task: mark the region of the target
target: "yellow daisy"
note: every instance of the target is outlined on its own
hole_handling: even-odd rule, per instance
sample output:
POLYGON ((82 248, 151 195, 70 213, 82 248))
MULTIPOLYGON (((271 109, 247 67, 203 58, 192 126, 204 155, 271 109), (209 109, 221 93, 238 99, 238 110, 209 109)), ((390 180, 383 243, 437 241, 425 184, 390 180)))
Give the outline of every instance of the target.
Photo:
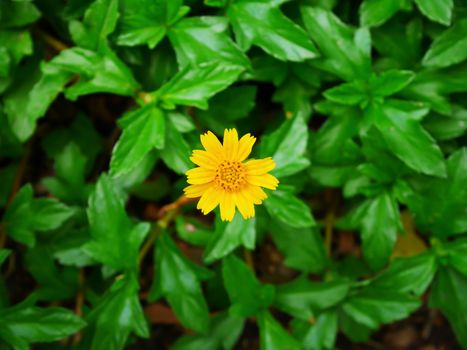
POLYGON ((256 138, 247 133, 239 141, 236 129, 225 129, 223 145, 214 134, 209 131, 201 136, 201 142, 205 150, 194 150, 190 160, 199 167, 187 171, 187 181, 190 185, 184 189, 185 195, 190 198, 200 198, 196 208, 207 214, 220 205, 221 220, 226 221, 231 221, 235 214, 236 206, 244 219, 248 219, 255 215, 254 204, 258 205, 268 197, 261 187, 275 190, 279 182, 274 176, 267 173, 276 167, 274 160, 270 157, 263 159, 254 159, 244 162, 250 153, 256 138))

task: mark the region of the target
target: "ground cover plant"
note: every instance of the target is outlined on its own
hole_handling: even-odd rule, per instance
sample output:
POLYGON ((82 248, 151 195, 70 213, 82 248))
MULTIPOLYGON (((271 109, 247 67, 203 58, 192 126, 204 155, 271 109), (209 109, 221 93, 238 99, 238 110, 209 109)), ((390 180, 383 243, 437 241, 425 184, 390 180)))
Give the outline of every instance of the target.
POLYGON ((313 349, 467 349, 467 3, 457 0, 39 0, 1 0, 0 15, 0 349, 78 349, 87 350, 150 349, 313 349))

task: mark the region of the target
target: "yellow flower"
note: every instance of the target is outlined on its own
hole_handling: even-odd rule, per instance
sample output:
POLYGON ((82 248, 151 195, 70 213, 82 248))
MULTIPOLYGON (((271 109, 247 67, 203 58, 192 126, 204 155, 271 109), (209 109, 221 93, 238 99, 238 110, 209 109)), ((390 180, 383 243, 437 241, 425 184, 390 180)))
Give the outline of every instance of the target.
POLYGON ((235 214, 236 206, 244 219, 248 219, 255 215, 254 204, 258 205, 268 197, 261 187, 275 190, 279 182, 274 176, 267 173, 276 167, 274 160, 270 157, 263 159, 254 159, 244 162, 250 153, 256 138, 247 133, 239 141, 236 129, 225 129, 223 145, 214 134, 209 131, 201 136, 201 142, 205 150, 194 150, 190 160, 199 166, 186 172, 187 181, 190 185, 184 189, 185 195, 190 198, 201 197, 197 206, 206 215, 220 205, 221 220, 226 221, 231 221, 235 214))

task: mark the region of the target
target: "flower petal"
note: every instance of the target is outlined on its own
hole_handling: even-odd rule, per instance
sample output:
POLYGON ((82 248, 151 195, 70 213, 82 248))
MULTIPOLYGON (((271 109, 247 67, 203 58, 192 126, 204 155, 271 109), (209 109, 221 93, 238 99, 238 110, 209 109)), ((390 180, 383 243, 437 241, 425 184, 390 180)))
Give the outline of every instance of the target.
POLYGON ((193 150, 192 156, 190 158, 191 161, 198 166, 210 169, 216 169, 218 165, 220 160, 214 155, 213 154, 206 151, 200 150, 193 150))
POLYGON ((241 214, 244 219, 248 219, 254 216, 255 215, 255 211, 253 203, 245 196, 244 191, 241 191, 233 193, 234 201, 241 214))
POLYGON ((197 208, 201 210, 205 215, 212 211, 215 207, 216 208, 219 203, 219 189, 214 185, 211 186, 211 187, 206 190, 200 199, 197 205, 197 208))
POLYGON ((243 191, 242 191, 244 194, 252 203, 257 204, 261 204, 263 200, 267 199, 267 195, 261 187, 247 183, 244 187, 243 191))
POLYGON ((191 169, 186 172, 187 177, 187 182, 190 184, 202 184, 210 182, 214 180, 216 174, 214 170, 210 170, 205 168, 197 167, 198 168, 191 169))
POLYGON ((235 214, 235 205, 232 193, 224 192, 220 199, 220 209, 221 217, 222 221, 232 221, 233 218, 235 214))
POLYGON ((275 190, 279 182, 275 177, 269 174, 264 174, 260 175, 247 175, 246 178, 247 182, 248 182, 253 185, 259 186, 270 189, 275 190))
POLYGON ((271 157, 267 157, 269 158, 259 159, 255 159, 247 161, 244 165, 246 169, 248 175, 261 175, 267 173, 275 168, 276 165, 274 161, 271 157))
POLYGON ((250 154, 252 150, 252 148, 256 140, 256 138, 252 136, 248 133, 248 134, 244 135, 239 141, 237 156, 235 160, 241 162, 245 160, 250 154))
POLYGON ((238 134, 235 128, 231 129, 225 129, 224 133, 223 146, 225 158, 228 160, 233 160, 236 158, 238 149, 238 134))
POLYGON ((184 190, 186 197, 190 198, 194 198, 201 197, 207 189, 208 190, 213 184, 211 183, 207 183, 203 184, 200 184, 187 186, 184 190))
POLYGON ((223 149, 222 145, 216 136, 210 131, 209 131, 199 137, 203 146, 206 150, 208 152, 221 159, 223 158, 223 149))

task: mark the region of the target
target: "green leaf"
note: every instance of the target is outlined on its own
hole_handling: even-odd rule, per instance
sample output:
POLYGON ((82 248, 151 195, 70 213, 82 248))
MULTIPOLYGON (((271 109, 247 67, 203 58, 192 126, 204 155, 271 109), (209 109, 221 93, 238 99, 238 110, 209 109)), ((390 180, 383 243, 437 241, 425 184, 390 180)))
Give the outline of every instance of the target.
POLYGON ((302 17, 306 27, 312 38, 317 44, 324 57, 318 61, 319 66, 325 70, 337 75, 345 80, 352 80, 368 78, 372 71, 370 54, 371 48, 371 39, 368 30, 363 28, 355 31, 345 24, 331 12, 317 7, 311 7, 307 6, 301 8, 302 17))
POLYGON ((329 100, 338 103, 346 105, 358 105, 364 102, 368 101, 369 96, 367 95, 366 86, 365 82, 358 81, 354 81, 349 83, 345 83, 324 91, 323 95, 329 100))
POLYGON ((368 81, 363 81, 359 80, 342 84, 328 90, 323 93, 328 100, 342 104, 349 105, 365 105, 374 100, 381 100, 382 97, 389 96, 401 90, 411 82, 415 76, 412 72, 400 70, 389 70, 377 75, 372 75, 368 81))
POLYGON ((263 285, 259 282, 251 269, 242 261, 234 255, 230 255, 223 259, 222 272, 225 287, 231 301, 230 314, 246 317, 258 314, 262 310, 267 309, 272 303, 274 298, 275 290, 272 285, 263 285))
POLYGON ((0 249, 0 267, 3 263, 6 259, 7 259, 11 252, 11 250, 7 249, 2 249, 4 248, 0 249))
POLYGON ((384 192, 377 196, 363 203, 361 208, 365 211, 361 223, 361 232, 363 244, 363 255, 371 267, 375 270, 382 268, 387 262, 391 254, 397 238, 397 233, 402 227, 398 205, 394 197, 389 192, 384 192))
POLYGON ((279 6, 280 2, 273 2, 266 0, 239 0, 232 3, 228 6, 227 13, 233 27, 237 42, 244 52, 249 50, 252 45, 259 46, 270 55, 280 60, 287 61, 302 61, 316 57, 319 54, 303 29, 289 19, 280 11, 279 6))
POLYGON ((404 88, 415 78, 415 74, 413 72, 405 70, 389 70, 377 75, 371 77, 369 82, 371 90, 371 94, 376 97, 381 97, 390 96, 396 93, 404 88))
POLYGON ((176 231, 179 238, 195 246, 206 246, 213 237, 213 232, 207 227, 196 219, 183 216, 178 216, 175 220, 176 231))
MULTIPOLYGON (((467 276, 467 240, 464 238, 462 238, 442 245, 440 251, 440 259, 442 263, 447 260, 448 264, 459 272, 466 276, 467 276)), ((435 251, 439 248, 435 246, 435 251)))
POLYGON ((327 266, 328 262, 325 251, 324 246, 319 230, 316 228, 295 228, 273 219, 270 229, 274 242, 285 257, 284 262, 285 265, 303 272, 314 273, 319 273, 327 266))
POLYGON ((382 106, 376 105, 372 106, 369 113, 375 121, 375 125, 382 134, 391 151, 408 166, 413 169, 424 174, 442 177, 446 177, 446 167, 444 163, 443 155, 435 141, 422 127, 418 121, 410 118, 414 116, 414 112, 411 110, 411 115, 398 106, 392 106, 386 104, 382 106))
POLYGON ((236 214, 231 222, 224 222, 220 220, 216 220, 216 229, 209 242, 208 243, 204 252, 204 262, 211 263, 226 256, 241 245, 248 249, 252 250, 255 248, 256 230, 256 222, 255 218, 247 220, 243 219, 240 214, 236 214))
POLYGON ((41 63, 41 68, 42 74, 39 74, 37 67, 33 66, 28 67, 29 73, 22 78, 24 79, 16 89, 7 96, 5 108, 11 126, 13 131, 20 141, 24 142, 32 135, 36 127, 37 120, 44 116, 48 108, 56 98, 64 89, 66 84, 72 76, 69 72, 62 72, 53 68, 53 60, 46 63, 41 63))
POLYGON ((311 157, 315 163, 330 165, 340 164, 347 165, 352 165, 361 161, 359 154, 359 150, 352 138, 358 134, 359 126, 359 122, 361 118, 361 112, 354 108, 339 106, 337 112, 325 111, 320 112, 326 114, 332 114, 332 117, 327 120, 321 127, 318 132, 312 139, 312 149, 313 153, 311 157))
POLYGON ((26 269, 34 278, 39 286, 35 291, 35 295, 41 300, 50 301, 66 300, 72 298, 76 295, 78 287, 77 283, 78 279, 78 271, 74 269, 63 267, 59 268, 56 264, 53 258, 52 249, 50 244, 37 244, 36 246, 28 250, 24 260, 26 269))
POLYGON ((460 234, 466 232, 467 228, 467 219, 465 214, 467 206, 467 190, 465 184, 467 180, 467 148, 461 148, 450 156, 447 162, 447 179, 427 179, 419 185, 417 192, 408 195, 407 202, 409 207, 414 214, 417 225, 423 232, 430 232, 438 236, 445 237, 454 234, 460 234))
POLYGON ((105 174, 100 176, 93 193, 89 198, 87 213, 91 231, 92 240, 83 247, 84 251, 97 261, 116 270, 136 269, 139 248, 148 232, 150 228, 149 224, 145 223, 134 224, 126 214, 123 201, 118 190, 115 185, 114 181, 105 174))
POLYGON ((420 10, 425 16, 434 21, 448 26, 451 22, 452 12, 454 5, 453 0, 414 0, 420 10))
POLYGON ((310 97, 314 94, 314 89, 310 88, 310 86, 306 85, 296 78, 289 78, 278 88, 273 96, 273 101, 282 103, 284 112, 287 117, 293 117, 291 118, 299 117, 308 120, 312 113, 312 109, 310 97))
POLYGON ((171 119, 167 118, 165 124, 165 144, 164 149, 161 150, 161 157, 167 166, 171 169, 180 174, 184 174, 188 169, 192 168, 193 165, 189 158, 191 153, 191 149, 185 139, 183 135, 179 132, 171 119))
POLYGON ((312 282, 304 276, 302 276, 289 283, 281 285, 277 288, 274 302, 274 306, 283 311, 296 318, 301 319, 306 321, 314 317, 323 310, 334 306, 344 300, 349 292, 350 284, 345 281, 335 281, 318 283, 312 282))
POLYGON ((407 22, 403 16, 395 16, 390 22, 383 26, 378 28, 373 28, 371 32, 372 38, 372 44, 378 53, 383 56, 396 67, 405 68, 412 67, 418 63, 421 55, 421 42, 423 38, 423 20, 418 16, 407 22))
POLYGON ((282 186, 282 189, 278 189, 270 192, 268 198, 264 203, 268 212, 273 219, 277 221, 280 221, 294 228, 304 228, 311 227, 316 225, 315 221, 311 213, 311 209, 308 205, 298 198, 288 189, 282 186))
POLYGON ((247 117, 250 112, 255 106, 255 101, 257 90, 256 86, 248 85, 244 85, 240 86, 234 86, 226 89, 215 96, 209 101, 209 110, 200 110, 196 113, 209 128, 209 129, 218 134, 222 134, 225 128, 234 126, 234 122, 247 117), (222 119, 218 117, 222 115, 222 119))
POLYGON ((443 115, 436 113, 429 114, 423 121, 423 126, 433 137, 439 141, 449 140, 461 137, 467 130, 467 110, 461 106, 457 105, 452 105, 452 114, 447 115, 443 115))
POLYGON ((411 292, 418 296, 423 294, 430 284, 436 272, 437 266, 435 255, 430 252, 411 257, 395 259, 388 268, 371 282, 371 285, 382 290, 391 290, 391 291, 404 293, 411 292))
POLYGON ((64 201, 69 202, 86 203, 91 188, 85 182, 87 158, 82 153, 78 145, 73 142, 67 144, 55 158, 55 177, 50 177, 46 178, 42 181, 52 194, 64 201))
POLYGON ((26 1, 3 1, 0 5, 0 28, 12 28, 21 27, 34 22, 40 18, 41 13, 33 3, 26 1))
POLYGON ((93 330, 89 335, 92 337, 90 350, 98 350, 102 349, 115 350, 120 350, 124 348, 130 333, 134 332, 138 337, 149 338, 149 330, 138 295, 139 286, 135 276, 125 276, 114 283, 88 315, 86 319, 93 330))
POLYGON ((276 163, 276 167, 272 172, 275 176, 280 177, 292 175, 304 169, 309 166, 310 162, 304 155, 307 146, 308 136, 308 127, 302 117, 297 117, 287 120, 276 130, 263 138, 260 147, 260 153, 261 157, 272 157, 276 163))
POLYGON ((403 92, 404 96, 411 99, 421 101, 435 111, 444 115, 450 115, 452 111, 451 103, 446 96, 455 93, 467 91, 467 80, 463 78, 467 71, 467 62, 462 64, 443 69, 430 69, 421 71, 410 85, 406 87, 403 92))
POLYGON ((299 342, 294 338, 285 330, 282 327, 272 316, 269 312, 265 311, 259 314, 258 319, 258 324, 260 332, 260 348, 263 350, 297 350, 301 349, 299 342))
POLYGON ((184 19, 175 24, 170 30, 168 34, 170 40, 176 52, 179 65, 182 67, 189 65, 197 65, 208 62, 215 61, 226 62, 235 65, 246 67, 250 65, 248 59, 239 48, 235 45, 227 34, 228 24, 227 19, 223 17, 207 16, 201 17, 192 17, 184 19))
POLYGON ((229 350, 233 349, 243 329, 245 321, 241 317, 225 314, 227 313, 218 315, 212 319, 210 329, 206 334, 188 335, 179 338, 171 348, 173 350, 197 350, 201 349, 206 350, 229 350))
POLYGON ((315 323, 311 326, 307 321, 305 324, 307 328, 304 333, 300 338, 302 339, 302 346, 304 350, 315 350, 334 349, 338 329, 338 316, 336 310, 330 310, 320 314, 316 319, 315 323))
POLYGON ((29 31, 21 30, 0 30, 0 41, 4 50, 8 58, 9 62, 11 66, 17 65, 22 59, 25 56, 31 55, 33 52, 33 44, 31 36, 29 31))
POLYGON ((170 27, 187 13, 189 8, 183 5, 183 0, 125 0, 122 3, 122 16, 118 35, 116 41, 118 45, 131 46, 146 44, 152 49, 161 41, 170 27))
POLYGON ((100 92, 111 93, 126 96, 133 96, 139 87, 130 70, 110 49, 102 48, 100 53, 96 53, 88 50, 75 47, 61 52, 59 56, 53 58, 54 68, 80 75, 81 79, 70 87, 65 92, 65 96, 72 101, 76 100, 80 96, 100 92))
POLYGON ((18 305, 18 306, 6 309, 0 310, 0 339, 4 339, 8 343, 12 345, 15 349, 27 349, 30 347, 26 344, 40 342, 51 342, 59 340, 69 336, 77 332, 85 326, 85 322, 80 318, 70 311, 62 308, 54 307, 41 308, 33 306, 28 306, 18 305))
POLYGON ((75 21, 71 21, 69 25, 69 29, 73 40, 78 46, 95 51, 101 51, 103 47, 107 47, 107 36, 113 32, 115 28, 119 14, 118 13, 118 0, 96 0, 87 10, 85 13, 83 22, 75 21))
POLYGON ((378 26, 384 23, 400 10, 405 10, 410 9, 410 2, 406 0, 364 0, 359 9, 360 15, 360 24, 363 26, 378 26))
POLYGON ((429 302, 431 307, 435 308, 439 308, 449 321, 458 341, 463 348, 467 348, 467 335, 464 330, 467 329, 467 315, 465 311, 467 308, 467 300, 465 296, 467 292, 467 277, 448 267, 442 267, 438 272, 433 283, 432 290, 429 302))
POLYGON ((150 299, 155 300, 164 297, 170 305, 178 318, 185 327, 192 329, 198 332, 207 332, 209 328, 209 311, 201 289, 200 280, 212 277, 211 273, 207 270, 202 269, 184 257, 177 246, 167 234, 164 233, 156 240, 155 255, 154 284, 152 285, 150 293, 150 299))
POLYGON ((405 318, 420 306, 420 302, 418 299, 408 295, 395 292, 389 289, 381 289, 368 286, 347 299, 343 307, 345 314, 356 322, 370 329, 377 329, 380 325, 394 322, 405 318))
POLYGON ((461 62, 467 59, 467 19, 463 19, 455 23, 455 24, 440 35, 436 37, 429 49, 423 58, 422 64, 427 67, 435 67, 437 68, 450 66, 461 62))
POLYGON ((74 214, 74 210, 68 207, 54 199, 42 198, 37 199, 33 197, 33 190, 30 184, 22 187, 15 197, 13 201, 8 208, 3 219, 6 224, 6 232, 13 239, 30 247, 34 246, 35 242, 35 231, 48 231, 56 229, 59 227, 74 214))
POLYGON ((123 116, 126 121, 120 138, 112 151, 111 166, 111 175, 115 177, 128 172, 135 168, 143 159, 146 154, 155 148, 160 149, 164 149, 165 139, 165 117, 162 111, 149 104, 141 108, 130 112, 123 116))
POLYGON ((58 260, 61 265, 79 267, 84 267, 97 264, 90 256, 86 254, 82 248, 90 239, 90 231, 88 227, 70 231, 58 237, 55 237, 53 247, 53 257, 58 260))
POLYGON ((241 66, 218 62, 212 62, 199 65, 195 67, 186 67, 177 73, 173 78, 154 93, 155 99, 160 99, 164 107, 172 109, 176 104, 194 106, 203 109, 207 109, 208 105, 207 100, 214 95, 227 87, 235 81, 240 73, 245 69, 241 66))

